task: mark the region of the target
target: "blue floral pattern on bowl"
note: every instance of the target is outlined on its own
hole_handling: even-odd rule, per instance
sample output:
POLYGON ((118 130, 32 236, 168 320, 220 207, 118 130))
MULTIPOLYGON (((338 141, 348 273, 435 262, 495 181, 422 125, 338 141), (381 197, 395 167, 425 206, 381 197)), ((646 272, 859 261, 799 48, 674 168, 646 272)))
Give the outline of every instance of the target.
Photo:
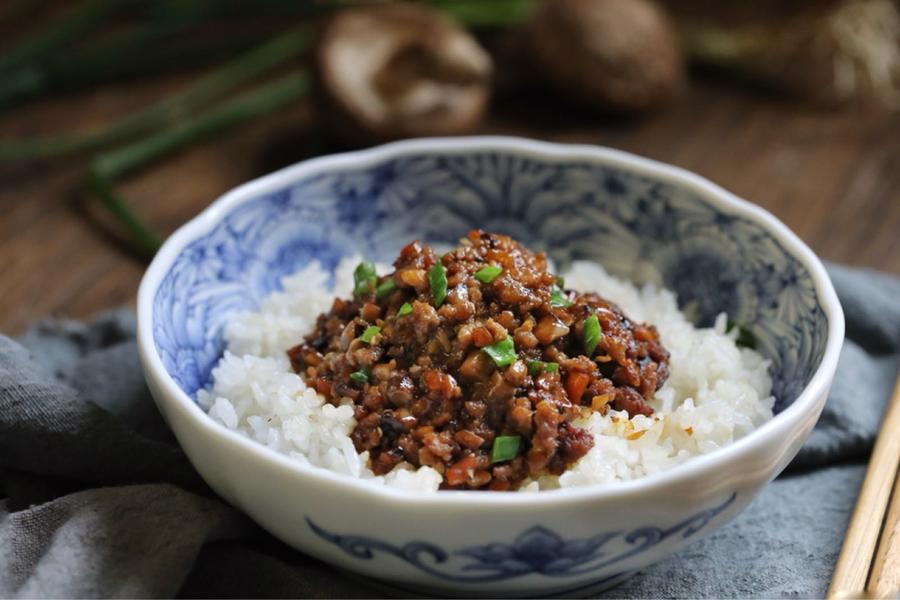
POLYGON ((603 532, 586 538, 568 539, 538 524, 521 533, 510 543, 499 542, 467 547, 451 551, 429 542, 413 541, 398 545, 369 537, 349 534, 339 534, 328 531, 308 518, 306 522, 315 534, 357 559, 372 560, 379 553, 391 555, 432 576, 455 583, 484 583, 510 580, 529 575, 566 578, 594 573, 632 558, 675 536, 688 539, 700 531, 734 502, 737 496, 733 494, 721 504, 699 512, 670 527, 645 526, 628 531, 603 532))
POLYGON ((681 306, 698 324, 709 325, 720 310, 754 334, 759 350, 772 361, 776 411, 791 403, 809 381, 825 351, 828 321, 818 301, 811 274, 760 223, 715 206, 688 188, 595 163, 527 158, 508 150, 461 154, 450 152, 386 158, 377 164, 304 177, 283 188, 237 205, 205 234, 182 249, 155 294, 153 316, 154 344, 167 370, 182 389, 192 396, 209 381, 211 371, 223 351, 222 326, 235 312, 255 308, 263 297, 279 287, 279 280, 314 259, 330 270, 346 255, 358 253, 375 260, 390 261, 402 245, 416 237, 432 243, 452 244, 472 227, 511 234, 533 249, 546 250, 561 268, 576 258, 598 261, 612 273, 639 282, 659 283, 676 291, 681 306))

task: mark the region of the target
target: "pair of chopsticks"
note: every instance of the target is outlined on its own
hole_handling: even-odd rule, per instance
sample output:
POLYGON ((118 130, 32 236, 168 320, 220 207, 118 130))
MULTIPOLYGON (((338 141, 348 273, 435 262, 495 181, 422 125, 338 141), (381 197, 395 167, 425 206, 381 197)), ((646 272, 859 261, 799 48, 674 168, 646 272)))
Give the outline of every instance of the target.
POLYGON ((900 591, 900 478, 897 473, 900 468, 900 377, 886 411, 881 427, 835 569, 828 592, 828 598, 867 597, 895 597, 900 591))

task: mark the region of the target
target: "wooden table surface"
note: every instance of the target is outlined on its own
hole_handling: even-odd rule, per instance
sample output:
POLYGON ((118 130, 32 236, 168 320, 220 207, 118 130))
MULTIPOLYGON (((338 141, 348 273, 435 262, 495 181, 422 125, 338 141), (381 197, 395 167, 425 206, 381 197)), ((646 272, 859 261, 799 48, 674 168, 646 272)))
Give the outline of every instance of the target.
MULTIPOLYGON (((630 151, 690 169, 773 212, 825 259, 900 273, 900 113, 847 111, 833 112, 803 106, 712 81, 697 81, 671 108, 642 118, 600 117, 533 94, 497 98, 483 132, 520 135, 556 141, 596 143, 630 151)), ((121 249, 86 211, 78 191, 84 172, 85 156, 53 162, 0 168, 0 331, 14 335, 44 314, 82 318, 109 307, 132 303, 146 262, 121 249)), ((169 233, 228 189, 244 181, 310 155, 312 147, 323 148, 314 134, 316 119, 312 107, 301 104, 174 155, 129 179, 122 187, 137 211, 161 232, 169 233)), ((184 76, 109 86, 86 93, 44 100, 0 116, 0 137, 6 139, 96 126, 146 103, 183 84, 184 76)))

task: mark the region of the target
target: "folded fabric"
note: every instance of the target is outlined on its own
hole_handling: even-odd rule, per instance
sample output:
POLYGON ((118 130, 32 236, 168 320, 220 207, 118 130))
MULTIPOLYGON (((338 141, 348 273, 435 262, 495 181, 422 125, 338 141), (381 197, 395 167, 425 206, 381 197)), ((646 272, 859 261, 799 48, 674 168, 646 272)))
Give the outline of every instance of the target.
MULTIPOLYGON (((378 589, 282 545, 212 493, 193 470, 160 417, 143 382, 134 341, 135 317, 125 310, 103 315, 91 324, 47 320, 26 333, 19 342, 0 336, 0 597, 171 596, 359 597, 379 594, 378 589)), ((605 594, 612 597, 733 597, 820 596, 824 595, 886 401, 896 380, 900 345, 900 280, 874 272, 831 266, 830 272, 847 315, 847 338, 831 394, 820 422, 793 464, 734 522, 605 594)))

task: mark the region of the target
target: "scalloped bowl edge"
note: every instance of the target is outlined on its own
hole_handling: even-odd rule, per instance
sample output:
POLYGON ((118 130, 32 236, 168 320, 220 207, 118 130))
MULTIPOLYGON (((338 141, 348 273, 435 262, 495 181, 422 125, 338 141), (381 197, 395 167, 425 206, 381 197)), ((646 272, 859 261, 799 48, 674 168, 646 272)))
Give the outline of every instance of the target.
MULTIPOLYGON (((619 497, 642 492, 716 467, 772 437, 789 436, 801 416, 820 412, 836 368, 844 333, 844 317, 839 301, 823 265, 810 248, 772 214, 690 171, 622 151, 598 146, 554 143, 500 136, 479 136, 462 138, 427 138, 396 142, 373 148, 306 160, 244 184, 226 193, 181 227, 166 240, 143 277, 138 294, 138 349, 148 382, 158 403, 165 397, 167 418, 186 419, 196 428, 210 435, 222 438, 265 461, 273 461, 289 471, 299 472, 319 483, 339 486, 345 491, 359 491, 399 503, 487 505, 557 504, 592 497, 619 497), (825 352, 814 375, 795 401, 758 429, 727 446, 658 473, 608 486, 560 489, 533 494, 501 494, 443 491, 431 494, 412 494, 387 487, 368 484, 319 468, 302 465, 248 438, 214 423, 169 376, 153 344, 153 298, 159 284, 175 257, 191 241, 211 229, 221 216, 240 204, 266 192, 278 189, 289 182, 321 172, 351 167, 358 168, 403 155, 433 151, 466 153, 473 150, 510 152, 545 160, 577 160, 605 164, 680 185, 699 194, 712 203, 763 225, 809 270, 827 319, 828 337, 825 352)), ((778 472, 790 461, 791 456, 783 460, 778 472)))

